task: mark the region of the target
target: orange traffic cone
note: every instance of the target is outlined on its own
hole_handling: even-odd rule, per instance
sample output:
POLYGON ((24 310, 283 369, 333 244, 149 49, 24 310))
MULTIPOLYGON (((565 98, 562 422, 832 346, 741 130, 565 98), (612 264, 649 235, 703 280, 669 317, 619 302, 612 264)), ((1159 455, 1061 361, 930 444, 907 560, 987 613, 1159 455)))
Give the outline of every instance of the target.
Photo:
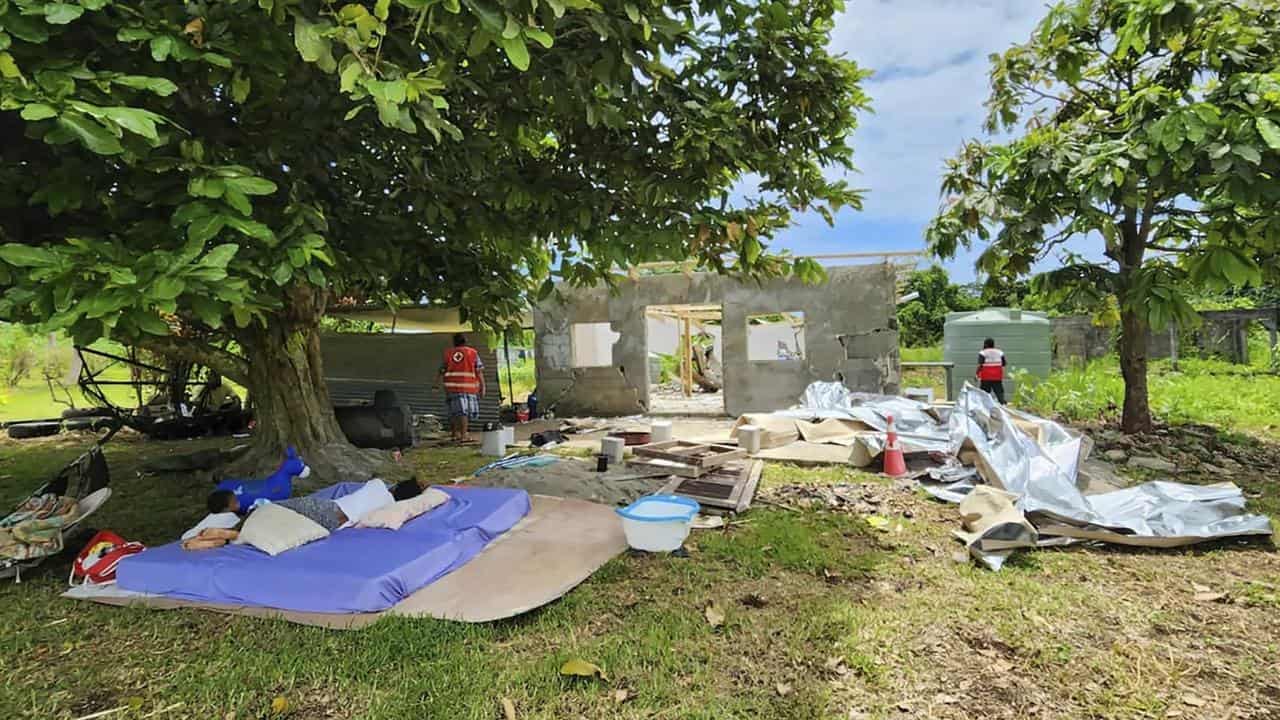
POLYGON ((890 477, 899 477, 907 472, 903 451, 898 442, 897 434, 894 425, 893 416, 888 416, 887 421, 887 440, 885 449, 883 453, 883 472, 890 477))

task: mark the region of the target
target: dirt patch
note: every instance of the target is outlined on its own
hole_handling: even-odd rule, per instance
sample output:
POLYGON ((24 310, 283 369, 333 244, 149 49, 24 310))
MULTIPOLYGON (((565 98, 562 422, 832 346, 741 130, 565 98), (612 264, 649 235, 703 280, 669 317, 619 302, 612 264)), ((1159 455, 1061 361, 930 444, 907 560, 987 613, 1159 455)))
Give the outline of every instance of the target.
POLYGON ((528 493, 586 500, 606 505, 625 505, 642 496, 654 493, 667 483, 668 477, 641 477, 634 471, 623 468, 611 468, 603 473, 595 471, 595 462, 572 457, 560 457, 554 464, 538 467, 521 467, 491 470, 465 477, 461 482, 474 486, 525 489, 528 493))

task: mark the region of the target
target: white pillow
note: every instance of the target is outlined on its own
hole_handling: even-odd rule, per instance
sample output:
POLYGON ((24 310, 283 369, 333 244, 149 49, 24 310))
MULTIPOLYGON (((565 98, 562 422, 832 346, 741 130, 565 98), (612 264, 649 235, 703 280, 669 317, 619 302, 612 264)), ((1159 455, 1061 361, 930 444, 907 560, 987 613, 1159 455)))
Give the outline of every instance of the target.
POLYGON ((248 544, 272 556, 277 555, 285 551, 328 536, 330 532, 314 521, 290 509, 274 503, 267 503, 254 510, 245 521, 235 544, 248 544))
POLYGON ((398 530, 404 523, 429 511, 447 502, 450 498, 447 494, 436 488, 429 488, 415 497, 399 501, 367 513, 356 524, 360 527, 383 528, 398 530))
POLYGON ((395 498, 380 479, 369 480, 361 489, 334 500, 347 518, 349 524, 355 524, 362 517, 372 511, 395 502, 395 498))

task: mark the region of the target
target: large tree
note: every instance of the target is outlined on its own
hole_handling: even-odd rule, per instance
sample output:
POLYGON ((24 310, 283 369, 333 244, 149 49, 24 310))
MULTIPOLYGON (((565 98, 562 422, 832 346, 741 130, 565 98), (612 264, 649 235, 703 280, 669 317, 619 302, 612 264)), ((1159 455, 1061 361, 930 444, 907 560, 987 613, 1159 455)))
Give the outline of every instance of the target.
POLYGON ((1063 253, 1063 267, 1036 278, 1036 289, 1053 291, 1072 300, 1116 297, 1122 314, 1119 350, 1125 390, 1122 426, 1128 432, 1150 429, 1145 346, 1148 328, 1197 321, 1180 289, 1190 283, 1237 287, 1275 279, 1280 233, 1280 6, 1274 0, 1068 0, 1052 7, 1029 41, 993 58, 988 131, 1013 134, 1006 142, 969 142, 948 165, 942 188, 946 203, 926 232, 933 250, 945 257, 976 240, 986 244, 977 265, 992 275, 1024 275, 1072 238, 1100 237, 1106 259, 1098 263, 1069 252, 1063 253))
POLYGON ((398 297, 459 305, 476 322, 495 325, 520 310, 528 294, 549 292, 556 277, 579 283, 612 281, 627 263, 692 258, 703 267, 744 274, 821 272, 811 261, 784 262, 764 251, 770 234, 789 223, 792 211, 812 208, 826 215, 860 198, 823 171, 850 165, 849 135, 865 102, 858 66, 825 50, 840 0, 756 2, 752 0, 374 0, 342 4, 309 0, 0 0, 0 318, 67 329, 82 343, 104 335, 174 357, 200 361, 249 386, 258 414, 257 447, 264 458, 293 443, 321 465, 350 455, 331 411, 320 364, 318 322, 328 305, 343 298, 398 297), (728 200, 745 176, 759 189, 743 202, 728 200))

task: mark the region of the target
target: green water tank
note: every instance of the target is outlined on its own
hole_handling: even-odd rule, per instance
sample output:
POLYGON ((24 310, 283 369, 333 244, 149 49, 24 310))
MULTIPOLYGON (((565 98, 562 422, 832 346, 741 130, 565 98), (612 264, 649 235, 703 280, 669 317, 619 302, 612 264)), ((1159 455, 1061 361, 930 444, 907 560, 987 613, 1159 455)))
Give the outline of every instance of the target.
POLYGON ((955 363, 955 376, 954 391, 958 392, 965 380, 973 381, 978 355, 986 338, 994 339, 997 346, 1005 352, 1008 364, 1005 385, 1006 398, 1012 400, 1017 389, 1012 376, 1021 369, 1032 377, 1042 379, 1050 376, 1052 356, 1051 325, 1049 318, 1043 313, 1004 308, 988 308, 972 312, 949 313, 944 326, 944 360, 955 363))

